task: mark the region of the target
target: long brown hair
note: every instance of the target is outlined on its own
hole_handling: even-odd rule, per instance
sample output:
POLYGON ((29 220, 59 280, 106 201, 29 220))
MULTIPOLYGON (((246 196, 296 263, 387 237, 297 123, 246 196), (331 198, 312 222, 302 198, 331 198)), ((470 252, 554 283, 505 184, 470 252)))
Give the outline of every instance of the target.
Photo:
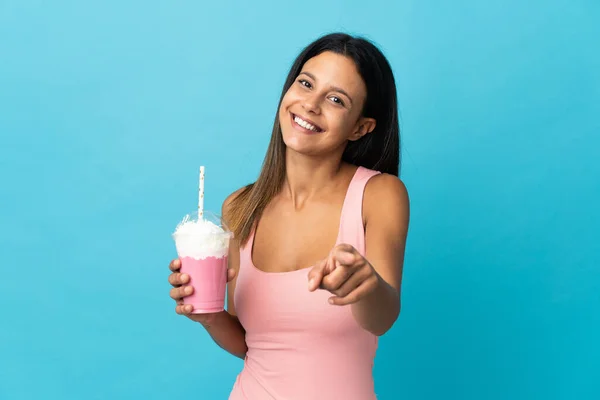
MULTIPOLYGON (((290 70, 284 85, 278 105, 278 110, 285 95, 308 60, 326 51, 330 51, 347 56, 354 61, 367 89, 367 95, 362 116, 374 118, 377 122, 374 131, 358 140, 348 142, 342 157, 343 161, 359 166, 398 176, 400 159, 400 143, 395 80, 390 65, 380 50, 367 40, 341 33, 334 33, 322 37, 307 46, 297 57, 290 70)), ((286 175, 286 165, 285 161, 286 147, 283 138, 277 111, 273 126, 271 138, 259 177, 255 182, 243 188, 228 206, 228 225, 241 245, 246 243, 256 223, 271 200, 281 191, 286 175)))

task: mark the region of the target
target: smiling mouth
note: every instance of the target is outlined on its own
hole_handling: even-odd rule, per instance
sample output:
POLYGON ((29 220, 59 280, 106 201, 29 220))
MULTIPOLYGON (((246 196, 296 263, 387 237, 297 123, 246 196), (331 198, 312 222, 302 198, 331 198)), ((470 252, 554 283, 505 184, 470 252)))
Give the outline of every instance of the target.
POLYGON ((291 114, 293 123, 304 129, 312 132, 317 133, 323 132, 323 129, 311 121, 308 121, 303 119, 297 115, 293 114, 291 114))

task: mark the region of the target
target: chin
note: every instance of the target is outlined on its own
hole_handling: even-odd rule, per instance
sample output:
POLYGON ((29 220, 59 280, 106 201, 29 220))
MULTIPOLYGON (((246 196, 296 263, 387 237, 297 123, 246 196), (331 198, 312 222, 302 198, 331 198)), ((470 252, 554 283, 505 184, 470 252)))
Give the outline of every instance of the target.
POLYGON ((300 135, 295 135, 294 133, 286 134, 286 130, 282 129, 282 138, 286 148, 300 154, 307 155, 313 155, 319 151, 316 149, 314 143, 308 143, 307 138, 300 137, 300 135))

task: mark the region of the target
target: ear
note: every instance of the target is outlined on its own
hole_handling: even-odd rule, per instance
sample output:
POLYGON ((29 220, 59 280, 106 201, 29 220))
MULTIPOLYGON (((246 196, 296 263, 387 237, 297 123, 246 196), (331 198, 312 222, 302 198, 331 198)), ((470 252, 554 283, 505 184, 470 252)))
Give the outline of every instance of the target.
POLYGON ((362 117, 357 121, 354 131, 351 135, 349 139, 351 141, 355 141, 370 133, 375 129, 376 125, 376 120, 372 118, 362 117))

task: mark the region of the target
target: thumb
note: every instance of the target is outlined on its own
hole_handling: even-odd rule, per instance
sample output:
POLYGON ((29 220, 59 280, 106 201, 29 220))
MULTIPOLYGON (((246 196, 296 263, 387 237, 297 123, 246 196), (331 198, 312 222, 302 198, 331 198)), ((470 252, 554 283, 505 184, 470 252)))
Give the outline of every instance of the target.
POLYGON ((235 277, 237 273, 237 271, 233 269, 229 268, 228 267, 227 274, 227 282, 228 282, 232 281, 235 277))
POLYGON ((317 289, 320 285, 324 275, 324 269, 326 265, 326 260, 324 260, 319 262, 310 270, 308 274, 309 286, 309 291, 313 291, 317 289))
POLYGON ((356 260, 356 259, 355 255, 351 252, 346 251, 342 250, 337 250, 334 257, 337 262, 342 265, 350 266, 354 264, 356 260))
POLYGON ((356 252, 353 247, 349 245, 341 244, 336 247, 333 252, 335 260, 342 265, 353 265, 356 261, 356 252))

